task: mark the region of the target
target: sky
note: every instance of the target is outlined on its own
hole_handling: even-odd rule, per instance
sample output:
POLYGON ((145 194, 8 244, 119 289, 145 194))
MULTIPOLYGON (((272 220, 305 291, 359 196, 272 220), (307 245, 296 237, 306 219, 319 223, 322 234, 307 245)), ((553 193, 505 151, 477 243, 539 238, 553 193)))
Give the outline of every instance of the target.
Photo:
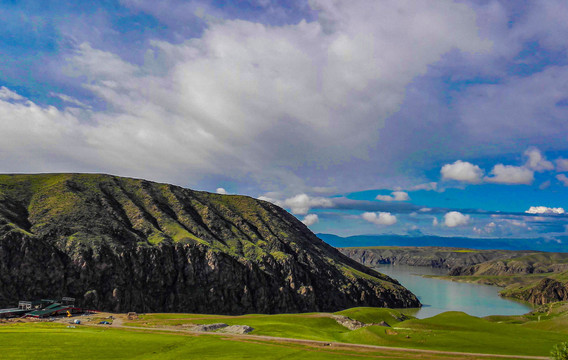
POLYGON ((314 231, 340 235, 379 234, 543 238, 568 244, 568 2, 561 0, 347 0, 257 0, 225 1, 182 0, 26 1, 0 1, 0 173, 93 172, 148 179, 211 192, 242 194, 269 201, 288 209, 314 231))

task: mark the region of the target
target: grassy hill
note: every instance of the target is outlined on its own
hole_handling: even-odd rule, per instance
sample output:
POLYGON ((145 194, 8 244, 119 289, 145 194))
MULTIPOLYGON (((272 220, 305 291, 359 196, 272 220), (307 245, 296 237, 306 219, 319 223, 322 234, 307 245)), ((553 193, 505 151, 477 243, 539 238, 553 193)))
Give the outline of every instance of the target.
POLYGON ((19 300, 68 296, 76 297, 82 306, 114 311, 186 311, 234 314, 252 312, 269 313, 337 310, 358 305, 412 307, 420 305, 416 297, 393 280, 350 259, 316 237, 307 227, 286 211, 270 203, 243 196, 219 195, 136 179, 94 174, 42 174, 38 175, 0 175, 0 306, 13 305, 19 300))
POLYGON ((485 318, 476 318, 460 312, 448 312, 426 319, 410 318, 393 309, 355 308, 335 313, 308 313, 304 314, 227 316, 194 314, 146 314, 117 326, 80 326, 70 329, 61 324, 31 323, 0 323, 0 333, 7 358, 53 358, 71 356, 86 358, 122 358, 173 359, 182 357, 233 359, 260 358, 274 359, 285 358, 375 358, 398 359, 493 358, 489 356, 442 353, 453 352, 509 355, 511 359, 520 356, 547 356, 554 345, 567 339, 568 305, 563 302, 542 307, 528 314, 519 316, 493 316, 485 318), (252 326, 255 330, 248 335, 227 335, 214 333, 196 333, 189 331, 188 325, 212 323, 236 324, 252 326), (390 326, 371 325, 354 330, 350 330, 334 321, 333 315, 347 316, 368 324, 386 321, 390 326), (362 344, 380 346, 384 348, 362 348, 346 344, 362 344), (303 343, 290 341, 281 338, 303 339, 303 343), (406 349, 415 349, 429 352, 404 351, 406 349))

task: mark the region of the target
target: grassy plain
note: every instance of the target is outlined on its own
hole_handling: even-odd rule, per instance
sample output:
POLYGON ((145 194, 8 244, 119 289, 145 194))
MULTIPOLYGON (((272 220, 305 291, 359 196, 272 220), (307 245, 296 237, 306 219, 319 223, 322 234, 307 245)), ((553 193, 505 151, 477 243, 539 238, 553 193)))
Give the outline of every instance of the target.
MULTIPOLYGON (((59 359, 63 358, 100 359, 176 359, 180 358, 225 359, 247 359, 252 358, 275 359, 289 358, 336 359, 351 357, 394 359, 413 359, 464 358, 468 357, 427 351, 442 351, 521 356, 547 356, 554 345, 568 339, 568 303, 558 303, 540 308, 523 316, 494 316, 486 318, 476 318, 460 312, 448 312, 426 319, 409 318, 392 309, 356 308, 334 313, 367 323, 387 322, 390 327, 376 325, 350 330, 337 323, 330 313, 227 316, 192 314, 143 314, 137 320, 118 322, 111 326, 78 326, 70 328, 60 323, 0 323, 0 335, 3 351, 0 357, 7 359, 59 359), (219 323, 252 326, 255 330, 248 335, 227 335, 211 333, 197 333, 189 331, 191 324, 219 323), (399 348, 395 349, 364 348, 358 345, 343 345, 338 344, 363 344, 399 348), (280 338, 303 339, 303 341, 288 341, 280 338), (417 352, 404 349, 419 349, 427 352, 417 352)), ((477 355, 469 358, 481 358, 477 355)))

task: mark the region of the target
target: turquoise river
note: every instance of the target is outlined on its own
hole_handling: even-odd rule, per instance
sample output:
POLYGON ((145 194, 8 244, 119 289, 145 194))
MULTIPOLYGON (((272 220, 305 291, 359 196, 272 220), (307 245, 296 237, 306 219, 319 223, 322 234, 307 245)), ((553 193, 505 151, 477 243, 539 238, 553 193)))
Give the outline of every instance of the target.
POLYGON ((419 318, 427 318, 446 311, 462 311, 468 314, 479 317, 494 315, 520 315, 528 312, 532 309, 529 305, 500 297, 498 293, 501 289, 495 286, 461 283, 431 278, 425 278, 420 275, 447 275, 447 270, 426 267, 395 265, 382 265, 375 269, 397 280, 416 295, 424 306, 418 310, 414 309, 406 312, 419 318))

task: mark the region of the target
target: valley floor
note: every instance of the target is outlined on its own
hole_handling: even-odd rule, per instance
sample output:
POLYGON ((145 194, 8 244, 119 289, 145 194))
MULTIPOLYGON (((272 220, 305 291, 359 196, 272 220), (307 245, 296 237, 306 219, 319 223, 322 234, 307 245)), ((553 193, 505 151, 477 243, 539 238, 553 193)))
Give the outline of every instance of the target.
POLYGON ((19 320, 0 323, 0 336, 3 350, 2 359, 53 359, 70 358, 93 359, 176 359, 182 358, 219 359, 248 359, 252 358, 275 359, 331 359, 360 358, 403 359, 545 359, 554 345, 566 340, 568 333, 568 303, 557 303, 521 316, 495 316, 481 319, 457 312, 449 312, 425 319, 407 318, 393 309, 355 308, 332 314, 323 313, 301 314, 228 316, 187 314, 147 314, 130 321, 124 315, 114 314, 113 325, 98 325, 110 314, 76 318, 82 320, 82 325, 70 325, 68 318, 50 322, 23 322, 19 320), (253 333, 242 335, 192 331, 192 325, 222 323, 229 325, 247 325, 254 328, 253 333), (378 324, 384 321, 390 326, 373 325, 350 330, 336 321, 337 314, 368 324, 378 324))

